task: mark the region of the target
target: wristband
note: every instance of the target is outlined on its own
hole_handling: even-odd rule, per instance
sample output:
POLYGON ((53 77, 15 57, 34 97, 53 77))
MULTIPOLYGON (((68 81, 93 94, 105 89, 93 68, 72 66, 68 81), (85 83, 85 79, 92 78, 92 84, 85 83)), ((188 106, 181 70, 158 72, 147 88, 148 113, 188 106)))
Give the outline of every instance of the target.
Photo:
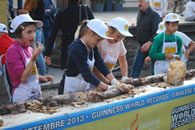
POLYGON ((105 89, 108 90, 108 85, 106 85, 105 89))

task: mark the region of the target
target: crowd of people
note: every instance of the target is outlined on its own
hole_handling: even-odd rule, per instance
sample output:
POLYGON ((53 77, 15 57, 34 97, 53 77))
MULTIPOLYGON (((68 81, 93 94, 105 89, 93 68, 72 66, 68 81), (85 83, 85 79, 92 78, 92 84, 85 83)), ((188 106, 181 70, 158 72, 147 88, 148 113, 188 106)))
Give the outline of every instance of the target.
MULTIPOLYGON (((3 74, 8 94, 11 102, 26 101, 41 98, 41 93, 40 82, 45 82, 49 81, 53 82, 53 76, 47 75, 46 64, 51 64, 51 58, 52 50, 55 46, 55 40, 59 29, 62 33, 61 54, 61 68, 64 73, 59 88, 59 94, 83 91, 87 91, 94 88, 98 88, 105 91, 120 83, 111 72, 118 60, 122 76, 121 80, 124 81, 129 78, 138 78, 145 62, 151 61, 153 68, 152 74, 166 74, 168 70, 170 61, 180 60, 186 63, 190 54, 195 48, 195 42, 182 32, 177 31, 180 19, 176 13, 167 13, 167 1, 163 0, 138 0, 138 4, 139 10, 137 16, 137 23, 136 25, 138 45, 131 70, 131 74, 128 73, 128 62, 126 58, 127 50, 124 45, 123 38, 133 36, 129 31, 129 26, 128 21, 121 17, 112 18, 107 25, 101 20, 94 17, 93 12, 89 6, 79 5, 80 0, 69 0, 68 7, 57 12, 52 0, 26 0, 23 8, 18 11, 18 15, 12 21, 10 25, 10 33, 16 34, 14 39, 8 36, 8 29, 4 24, 0 24, 0 75, 3 74), (75 32, 79 29, 78 37, 75 37, 75 32)), ((190 5, 187 2, 185 11, 190 11, 186 8, 190 5)), ((195 2, 192 0, 189 2, 195 2)))

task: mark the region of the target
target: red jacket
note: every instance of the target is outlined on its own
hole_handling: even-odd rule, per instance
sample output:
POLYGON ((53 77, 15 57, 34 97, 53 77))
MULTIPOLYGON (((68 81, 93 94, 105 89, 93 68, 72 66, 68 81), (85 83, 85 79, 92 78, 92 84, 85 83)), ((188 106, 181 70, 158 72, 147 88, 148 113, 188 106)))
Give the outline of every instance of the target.
MULTIPOLYGON (((6 53, 8 48, 11 46, 14 41, 15 40, 11 38, 7 35, 9 34, 5 34, 1 36, 0 37, 0 56, 6 53)), ((5 55, 2 57, 1 64, 5 64, 5 55)))

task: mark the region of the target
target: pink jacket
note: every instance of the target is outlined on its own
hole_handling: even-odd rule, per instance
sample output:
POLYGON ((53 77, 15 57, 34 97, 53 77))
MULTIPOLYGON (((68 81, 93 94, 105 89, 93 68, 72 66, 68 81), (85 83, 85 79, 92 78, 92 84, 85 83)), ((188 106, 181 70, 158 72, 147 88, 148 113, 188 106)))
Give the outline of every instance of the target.
POLYGON ((14 42, 11 46, 7 51, 6 58, 6 64, 9 76, 11 80, 11 82, 14 88, 18 87, 18 86, 21 82, 20 80, 25 68, 25 61, 24 52, 26 55, 26 57, 30 58, 32 55, 33 50, 32 48, 28 46, 28 47, 22 44, 18 41, 14 41, 14 42), (23 52, 22 50, 23 48, 23 52))

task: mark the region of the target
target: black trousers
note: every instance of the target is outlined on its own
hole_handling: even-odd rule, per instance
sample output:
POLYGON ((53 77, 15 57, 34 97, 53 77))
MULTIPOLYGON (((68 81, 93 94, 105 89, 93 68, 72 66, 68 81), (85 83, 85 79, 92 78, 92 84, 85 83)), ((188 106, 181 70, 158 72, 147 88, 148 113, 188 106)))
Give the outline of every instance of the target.
POLYGON ((64 93, 64 89, 65 77, 66 77, 65 73, 65 71, 61 80, 60 83, 58 90, 58 95, 63 95, 64 93))
POLYGON ((65 69, 66 68, 66 64, 68 55, 67 53, 69 45, 71 44, 74 39, 74 35, 72 36, 73 35, 68 35, 63 37, 62 36, 63 41, 61 45, 61 62, 60 60, 61 65, 61 69, 65 69))
POLYGON ((68 47, 61 49, 61 58, 60 65, 61 69, 65 69, 66 67, 67 55, 68 57, 67 53, 68 47))

